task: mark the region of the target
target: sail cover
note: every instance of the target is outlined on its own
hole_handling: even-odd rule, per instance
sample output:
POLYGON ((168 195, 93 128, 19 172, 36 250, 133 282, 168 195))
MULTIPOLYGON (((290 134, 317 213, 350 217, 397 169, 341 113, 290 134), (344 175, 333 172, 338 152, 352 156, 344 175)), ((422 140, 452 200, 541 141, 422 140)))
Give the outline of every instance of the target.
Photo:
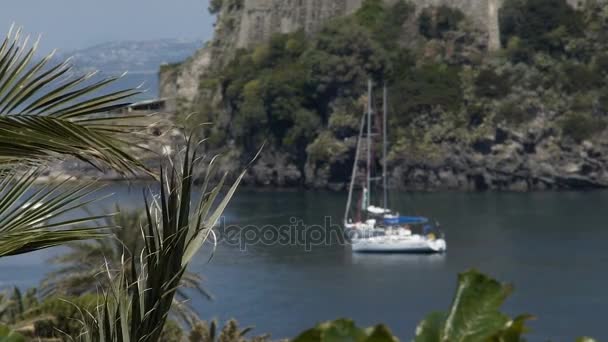
POLYGON ((390 216, 384 218, 384 223, 388 225, 407 224, 424 224, 429 222, 429 219, 424 217, 402 216, 390 216))
POLYGON ((369 206, 368 205, 367 210, 369 213, 378 215, 383 214, 387 214, 391 212, 389 209, 382 208, 374 206, 369 206))

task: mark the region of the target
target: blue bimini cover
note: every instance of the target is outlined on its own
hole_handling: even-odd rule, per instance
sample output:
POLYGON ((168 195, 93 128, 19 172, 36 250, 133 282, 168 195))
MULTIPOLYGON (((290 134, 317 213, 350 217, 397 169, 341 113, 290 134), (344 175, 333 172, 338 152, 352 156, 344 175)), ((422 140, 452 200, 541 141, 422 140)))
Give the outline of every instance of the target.
POLYGON ((387 225, 412 224, 424 224, 429 222, 429 219, 424 217, 401 216, 397 217, 385 217, 383 222, 387 225))

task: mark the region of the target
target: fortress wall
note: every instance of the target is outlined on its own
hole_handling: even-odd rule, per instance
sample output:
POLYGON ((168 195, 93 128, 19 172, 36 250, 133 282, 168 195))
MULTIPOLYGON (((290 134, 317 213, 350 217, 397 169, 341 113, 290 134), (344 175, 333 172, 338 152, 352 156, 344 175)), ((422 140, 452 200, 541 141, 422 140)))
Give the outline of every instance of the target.
MULTIPOLYGON (((328 19, 349 14, 359 8, 363 0, 245 0, 237 42, 237 47, 242 48, 250 47, 266 40, 274 33, 287 33, 302 29, 308 32, 313 32, 319 29, 328 19)), ((498 12, 502 0, 414 0, 418 10, 431 6, 448 5, 459 9, 465 13, 476 23, 490 34, 491 48, 499 48, 498 12)), ((393 3, 398 0, 386 0, 393 3)))

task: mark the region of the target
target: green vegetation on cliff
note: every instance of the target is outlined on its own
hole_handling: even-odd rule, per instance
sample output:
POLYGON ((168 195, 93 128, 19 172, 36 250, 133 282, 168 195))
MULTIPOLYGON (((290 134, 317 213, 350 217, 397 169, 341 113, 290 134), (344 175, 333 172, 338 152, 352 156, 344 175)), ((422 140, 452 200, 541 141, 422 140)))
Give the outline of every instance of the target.
POLYGON ((367 78, 372 77, 377 84, 388 83, 390 95, 391 159, 397 161, 407 155, 410 159, 422 154, 428 159, 441 156, 441 144, 452 141, 471 145, 478 137, 489 134, 498 126, 525 127, 537 121, 552 129, 558 141, 580 141, 590 139, 605 129, 608 110, 607 84, 608 64, 608 6, 590 2, 582 9, 574 9, 564 0, 508 0, 500 12, 503 51, 488 54, 486 36, 460 11, 444 6, 416 11, 414 5, 404 0, 388 6, 379 0, 366 0, 361 8, 351 16, 332 20, 318 33, 308 36, 301 32, 273 36, 268 42, 248 50, 240 50, 224 68, 216 71, 214 76, 201 81, 201 90, 221 91, 222 102, 211 109, 206 98, 194 111, 202 112, 198 120, 220 122, 218 126, 208 129, 210 148, 217 148, 227 137, 249 158, 263 142, 268 142, 269 150, 287 153, 303 174, 308 169, 314 171, 330 160, 350 160, 353 146, 347 142, 356 132, 365 101, 367 78))

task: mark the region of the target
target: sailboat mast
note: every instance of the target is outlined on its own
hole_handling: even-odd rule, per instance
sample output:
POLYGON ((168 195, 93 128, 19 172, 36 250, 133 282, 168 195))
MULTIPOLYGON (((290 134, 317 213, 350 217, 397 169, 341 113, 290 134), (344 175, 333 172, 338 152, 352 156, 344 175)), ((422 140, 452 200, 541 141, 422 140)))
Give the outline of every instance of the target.
POLYGON ((366 209, 369 205, 371 198, 371 178, 372 156, 372 116, 373 112, 372 103, 372 95, 373 87, 371 77, 368 81, 368 96, 367 129, 367 180, 367 203, 365 203, 366 209))
POLYGON ((361 143, 364 131, 365 121, 366 116, 362 114, 361 120, 355 155, 349 190, 347 203, 344 218, 344 223, 347 224, 348 222, 348 215, 350 211, 352 202, 352 198, 355 184, 357 176, 357 173, 359 165, 359 158, 361 147, 361 143))
POLYGON ((386 83, 384 83, 383 92, 383 145, 383 164, 382 168, 383 190, 383 208, 386 210, 388 207, 388 195, 387 172, 387 126, 388 104, 388 95, 386 83))

